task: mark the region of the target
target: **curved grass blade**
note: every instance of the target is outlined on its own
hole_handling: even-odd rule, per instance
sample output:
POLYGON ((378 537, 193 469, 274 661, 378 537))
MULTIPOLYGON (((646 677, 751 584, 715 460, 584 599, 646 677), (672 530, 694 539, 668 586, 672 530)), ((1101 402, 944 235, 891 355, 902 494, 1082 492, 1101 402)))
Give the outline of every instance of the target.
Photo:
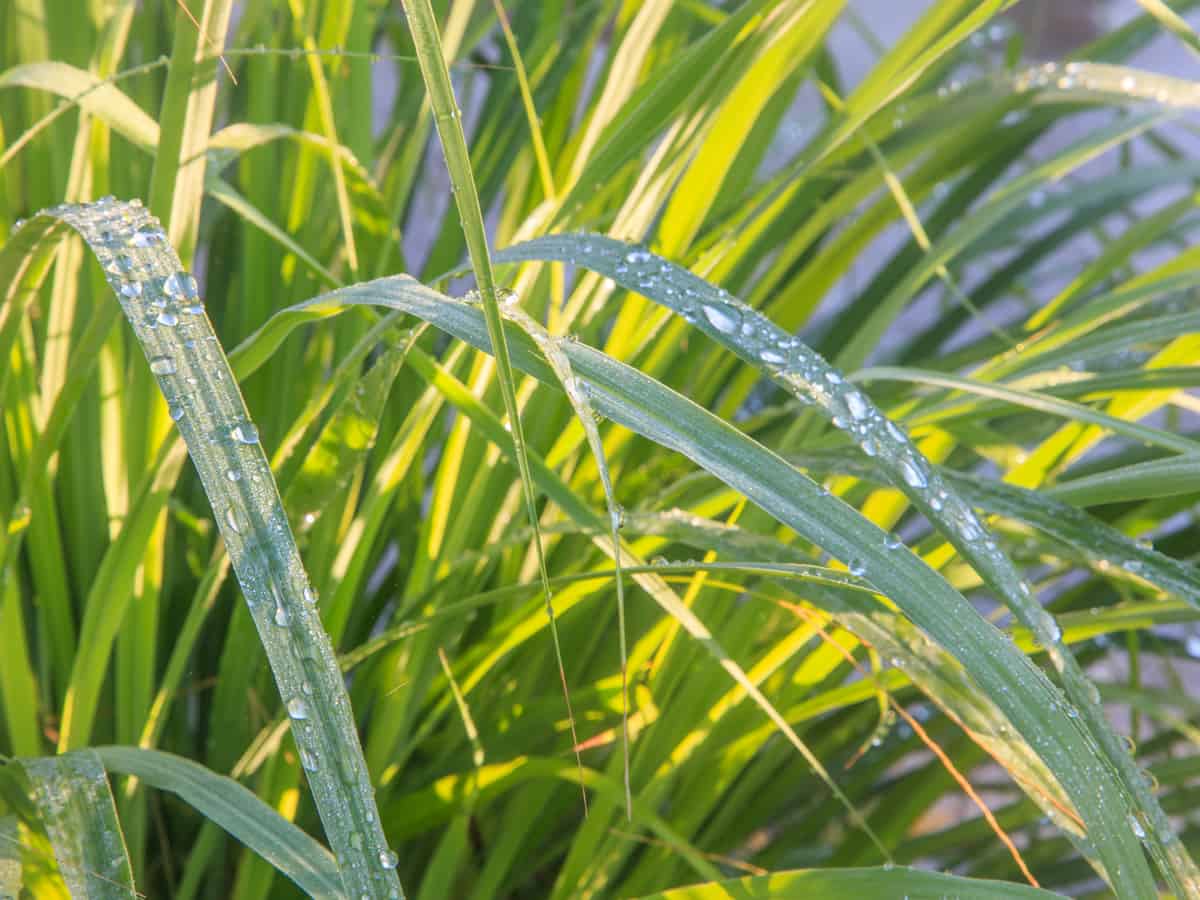
MULTIPOLYGON (((462 124, 462 115, 457 104, 441 44, 437 21, 429 0, 407 0, 404 4, 421 71, 429 96, 471 262, 478 288, 497 367, 497 375, 506 412, 510 422, 514 451, 521 479, 525 504, 533 531, 540 576, 546 592, 546 604, 569 721, 573 745, 578 746, 575 719, 571 706, 557 628, 553 623, 554 614, 535 498, 512 368, 503 327, 483 216, 462 124)), ((582 770, 582 759, 577 755, 577 762, 582 770)), ((585 792, 582 797, 585 808, 587 801, 585 792)))
MULTIPOLYGON (((1120 779, 1105 756, 1068 713, 1070 705, 1043 674, 950 586, 911 553, 897 553, 891 538, 762 446, 654 380, 582 344, 570 342, 564 347, 576 375, 587 382, 591 404, 606 416, 688 457, 793 529, 859 571, 957 659, 1036 750, 1059 781, 1087 824, 1088 834, 1116 890, 1132 897, 1153 897, 1153 881, 1129 818, 1131 811, 1120 779)), ((310 301, 313 309, 331 314, 336 304, 374 304, 407 311, 480 348, 491 347, 481 315, 472 305, 447 298, 403 275, 348 288, 310 301)), ((528 339, 510 332, 514 358, 521 369, 550 384, 557 381, 528 339)), ((1161 840, 1169 839, 1173 832, 1164 829, 1161 840)))
POLYGON ((34 789, 34 798, 52 843, 60 872, 74 899, 83 900, 136 897, 128 855, 104 768, 98 755, 93 750, 82 750, 58 756, 21 760, 22 765, 34 789))
POLYGON ((1200 457, 1188 455, 1124 466, 1093 475, 1076 478, 1051 486, 1048 490, 1050 495, 1066 502, 1079 505, 1113 503, 1181 495, 1200 491, 1200 457))
MULTIPOLYGON (((1087 724, 1087 731, 1116 777, 1112 783, 1129 815, 1144 815, 1152 824, 1147 842, 1166 875, 1180 888, 1187 883, 1200 889, 1200 873, 1106 719, 1094 688, 1062 641, 1061 627, 1037 602, 1026 583, 969 506, 943 483, 938 473, 903 432, 816 353, 756 311, 688 271, 645 250, 602 236, 545 236, 500 252, 498 261, 556 260, 580 265, 604 275, 670 309, 772 378, 802 402, 811 403, 833 425, 847 434, 868 457, 874 457, 896 487, 939 529, 1049 651, 1049 656, 1087 724)), ((1177 450, 1194 443, 1173 437, 1177 450)))
MULTIPOLYGON (((78 230, 96 254, 147 357, 215 510, 216 520, 289 713, 316 804, 341 865, 341 874, 348 892, 399 896, 395 856, 386 844, 341 675, 312 598, 312 592, 257 434, 190 276, 182 270, 157 221, 139 205, 104 201, 99 204, 58 208, 39 215, 38 220, 57 219, 78 230)), ((68 747, 89 731, 100 685, 89 684, 90 670, 76 666, 63 717, 63 744, 68 747)))
POLYGON ((160 751, 129 747, 110 746, 95 749, 95 754, 108 771, 133 776, 155 788, 173 793, 260 856, 312 897, 333 900, 344 897, 341 878, 336 861, 327 849, 232 778, 220 775, 188 759, 160 751))
POLYGON ((1042 889, 999 881, 968 878, 904 867, 857 869, 816 869, 804 871, 778 872, 767 875, 678 888, 642 897, 641 900, 784 900, 801 896, 809 900, 840 900, 852 896, 861 900, 893 900, 900 896, 916 898, 954 897, 958 900, 1047 900, 1061 896, 1042 889))

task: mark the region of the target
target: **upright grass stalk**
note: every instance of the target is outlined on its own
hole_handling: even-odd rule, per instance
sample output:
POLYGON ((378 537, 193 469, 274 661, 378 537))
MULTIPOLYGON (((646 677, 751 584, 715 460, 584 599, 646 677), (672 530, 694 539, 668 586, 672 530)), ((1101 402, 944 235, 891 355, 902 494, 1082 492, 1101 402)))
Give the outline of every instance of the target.
MULTIPOLYGON (((533 535, 539 573, 542 583, 574 750, 582 781, 582 761, 554 611, 532 476, 530 472, 513 371, 505 336, 485 228, 459 109, 442 49, 438 25, 429 0, 406 0, 404 5, 423 77, 434 112, 435 121, 451 181, 451 186, 481 299, 504 404, 508 417, 527 510, 533 535)), ((582 794, 585 810, 588 803, 585 789, 582 794)))

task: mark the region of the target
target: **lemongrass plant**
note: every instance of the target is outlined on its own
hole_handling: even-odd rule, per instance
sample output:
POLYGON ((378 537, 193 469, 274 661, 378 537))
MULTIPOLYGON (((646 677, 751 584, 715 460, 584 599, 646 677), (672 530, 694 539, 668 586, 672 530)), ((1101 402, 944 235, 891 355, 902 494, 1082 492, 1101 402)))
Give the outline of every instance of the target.
POLYGON ((157 6, 22 0, 0 7, 0 303, 0 897, 413 898, 1200 896, 1192 807, 1200 576, 1194 567, 1198 372, 1196 162, 1188 154, 1200 86, 1128 63, 1155 38, 1200 46, 1187 21, 1196 3, 1141 0, 1144 14, 1059 63, 1028 63, 1004 0, 928 2, 903 37, 886 47, 845 1, 681 2, 314 4, 183 0, 157 6), (862 80, 848 81, 831 35, 854 28, 878 56, 862 80))

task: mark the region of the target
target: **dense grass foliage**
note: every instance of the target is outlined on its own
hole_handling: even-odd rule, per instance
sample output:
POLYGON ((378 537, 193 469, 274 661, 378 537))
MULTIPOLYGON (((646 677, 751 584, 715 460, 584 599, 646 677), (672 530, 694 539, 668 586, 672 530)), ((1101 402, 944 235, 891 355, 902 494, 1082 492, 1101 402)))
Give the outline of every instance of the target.
POLYGON ((859 81, 848 81, 830 35, 869 28, 843 0, 476 2, 113 3, 12 0, 0 19, 0 896, 557 898, 1200 896, 1194 822, 1200 579, 1193 560, 1200 475, 1197 202, 1200 163, 1188 157, 1200 85, 1130 67, 1127 59, 1163 35, 1197 49, 1189 2, 1141 1, 1145 14, 1062 62, 1029 64, 1004 0, 934 1, 859 81))

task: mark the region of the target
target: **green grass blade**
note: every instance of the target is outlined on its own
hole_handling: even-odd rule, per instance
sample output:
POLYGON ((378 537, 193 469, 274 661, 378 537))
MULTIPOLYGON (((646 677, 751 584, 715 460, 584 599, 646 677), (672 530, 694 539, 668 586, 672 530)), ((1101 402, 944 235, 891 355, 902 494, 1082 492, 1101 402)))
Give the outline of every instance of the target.
MULTIPOLYGON (((459 109, 442 49, 436 18, 429 0, 408 0, 405 5, 422 74, 434 113, 435 122, 448 168, 455 202, 463 229, 494 352, 501 391, 509 422, 528 515, 533 532, 540 574, 546 593, 546 612, 553 623, 554 614, 540 530, 540 526, 514 378, 503 326, 486 232, 459 109)), ((557 628, 551 625, 565 701, 570 719, 573 745, 578 743, 557 628)))
POLYGON ((73 897, 82 900, 137 897, 124 841, 102 762, 94 751, 85 750, 54 757, 22 760, 22 765, 33 786, 35 799, 53 846, 60 871, 73 897))
POLYGON ((190 760, 172 754, 141 748, 111 746, 98 748, 94 753, 110 772, 134 776, 149 786, 173 793, 260 856, 312 897, 334 899, 344 897, 338 865, 328 850, 233 779, 217 774, 190 760))
MULTIPOLYGON (((342 861, 341 874, 349 892, 399 892, 394 859, 381 829, 345 689, 328 638, 310 599, 311 590, 258 437, 196 290, 194 279, 182 270, 159 225, 140 206, 112 202, 65 208, 47 214, 73 225, 96 251, 157 378, 213 505, 215 516, 294 726, 297 742, 305 755, 308 778, 332 844, 342 861)), ((63 742, 69 747, 90 729, 98 690, 91 667, 76 667, 64 715, 63 742)))

